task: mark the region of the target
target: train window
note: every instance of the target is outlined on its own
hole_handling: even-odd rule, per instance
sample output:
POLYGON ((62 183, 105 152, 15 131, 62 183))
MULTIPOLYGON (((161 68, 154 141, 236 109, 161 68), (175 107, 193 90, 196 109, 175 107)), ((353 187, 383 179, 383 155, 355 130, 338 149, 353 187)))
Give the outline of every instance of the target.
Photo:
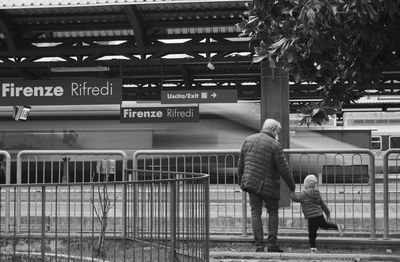
POLYGON ((376 123, 382 124, 386 123, 384 124, 388 123, 388 120, 384 119, 378 119, 377 118, 376 123))
POLYGON ((371 137, 371 149, 376 150, 381 150, 382 148, 382 138, 379 136, 375 136, 371 137))
POLYGON ((391 136, 390 139, 390 148, 400 148, 400 137, 391 136))

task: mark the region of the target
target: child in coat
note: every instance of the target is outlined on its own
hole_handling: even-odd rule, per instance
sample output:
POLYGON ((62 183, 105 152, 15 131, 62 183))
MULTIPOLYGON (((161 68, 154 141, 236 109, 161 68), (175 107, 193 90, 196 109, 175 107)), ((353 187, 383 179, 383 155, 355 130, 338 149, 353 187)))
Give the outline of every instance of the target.
POLYGON ((343 236, 344 224, 336 224, 329 222, 330 215, 330 211, 322 199, 319 191, 316 187, 317 183, 317 178, 314 174, 310 174, 305 178, 304 183, 304 190, 300 193, 291 193, 291 199, 295 202, 300 202, 303 213, 305 217, 308 221, 308 234, 311 253, 317 252, 316 246, 316 242, 317 232, 318 228, 329 230, 329 229, 336 230, 340 233, 340 236, 343 236), (328 220, 329 221, 325 221, 324 212, 328 220))

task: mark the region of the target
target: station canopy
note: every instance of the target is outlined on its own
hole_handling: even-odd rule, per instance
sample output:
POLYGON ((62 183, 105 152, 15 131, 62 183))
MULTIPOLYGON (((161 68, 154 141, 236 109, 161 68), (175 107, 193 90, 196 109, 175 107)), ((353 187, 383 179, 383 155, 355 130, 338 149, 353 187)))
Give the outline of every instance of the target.
MULTIPOLYGON (((195 1, 167 0, 140 1, 128 0, 9 0, 0 2, 0 79, 49 79, 79 77, 92 77, 121 78, 123 85, 123 101, 134 101, 159 100, 161 89, 238 89, 238 100, 256 100, 260 98, 260 64, 253 64, 249 46, 249 38, 239 37, 240 31, 235 24, 241 21, 241 16, 246 9, 244 0, 195 1)), ((304 101, 321 97, 316 85, 290 85, 290 99, 304 101)))

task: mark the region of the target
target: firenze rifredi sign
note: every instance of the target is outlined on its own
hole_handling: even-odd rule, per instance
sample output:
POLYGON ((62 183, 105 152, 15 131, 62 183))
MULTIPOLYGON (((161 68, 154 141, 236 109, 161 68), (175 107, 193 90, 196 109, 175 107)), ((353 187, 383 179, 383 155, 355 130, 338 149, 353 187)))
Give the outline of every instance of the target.
POLYGON ((0 80, 0 105, 4 106, 21 105, 67 105, 90 104, 121 104, 122 83, 122 79, 78 79, 38 80, 0 80))
POLYGON ((121 107, 120 118, 120 123, 160 123, 183 122, 199 122, 199 106, 178 106, 176 105, 172 106, 158 105, 153 107, 146 106, 130 107, 121 107))

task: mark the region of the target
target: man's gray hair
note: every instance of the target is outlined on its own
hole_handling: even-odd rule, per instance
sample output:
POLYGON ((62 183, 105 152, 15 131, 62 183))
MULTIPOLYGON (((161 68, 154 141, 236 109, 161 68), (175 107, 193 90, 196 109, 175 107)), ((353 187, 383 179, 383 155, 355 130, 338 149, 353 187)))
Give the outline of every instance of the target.
POLYGON ((262 130, 263 131, 271 132, 271 133, 275 134, 279 132, 281 128, 281 126, 280 122, 279 122, 274 119, 270 118, 265 120, 263 125, 262 130))

